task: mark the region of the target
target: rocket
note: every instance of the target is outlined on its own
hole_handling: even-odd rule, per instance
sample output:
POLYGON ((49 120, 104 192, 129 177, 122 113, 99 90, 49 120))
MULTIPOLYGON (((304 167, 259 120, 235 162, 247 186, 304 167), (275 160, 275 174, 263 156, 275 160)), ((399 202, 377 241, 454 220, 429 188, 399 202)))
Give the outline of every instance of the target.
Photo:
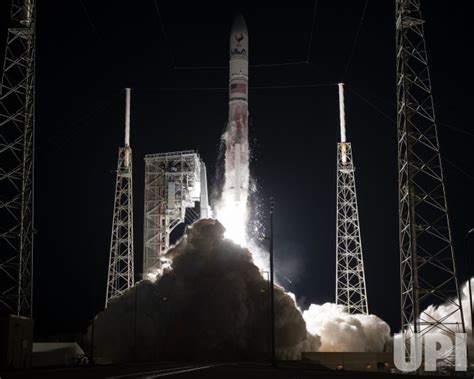
POLYGON ((238 14, 235 19, 231 30, 230 39, 230 64, 229 87, 229 117, 225 135, 226 147, 226 190, 233 194, 235 203, 246 205, 249 179, 248 115, 248 34, 246 24, 242 15, 238 14))

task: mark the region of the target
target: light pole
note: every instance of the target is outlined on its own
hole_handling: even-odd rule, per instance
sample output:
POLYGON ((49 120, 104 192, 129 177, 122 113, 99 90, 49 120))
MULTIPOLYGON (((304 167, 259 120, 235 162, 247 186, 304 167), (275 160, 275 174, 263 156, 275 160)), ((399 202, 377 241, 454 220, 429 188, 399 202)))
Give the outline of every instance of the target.
POLYGON ((469 245, 468 244, 469 238, 474 232, 474 228, 472 228, 466 233, 465 238, 465 250, 467 254, 467 264, 468 278, 469 300, 470 311, 471 321, 470 323, 471 327, 470 336, 472 342, 473 332, 473 320, 474 316, 473 311, 472 294, 471 277, 471 255, 468 249, 469 245))
POLYGON ((269 288, 270 300, 270 324, 271 344, 270 348, 271 352, 271 356, 270 360, 272 365, 276 367, 275 338, 275 322, 274 299, 274 270, 273 247, 273 222, 274 200, 272 196, 270 199, 271 204, 270 211, 270 237, 264 236, 260 239, 270 241, 269 257, 270 263, 269 281, 270 283, 269 288))
POLYGON ((138 287, 139 289, 138 283, 135 284, 135 288, 134 317, 134 361, 136 362, 138 361, 137 356, 137 322, 138 316, 137 312, 138 308, 138 287))
POLYGON ((276 365, 275 352, 275 320, 274 297, 274 256, 273 249, 274 245, 273 226, 274 201, 272 196, 271 200, 270 217, 270 295, 271 329, 271 362, 274 367, 276 365))
POLYGON ((89 362, 92 366, 94 363, 94 353, 95 335, 95 315, 94 315, 92 320, 91 333, 91 341, 90 358, 90 362, 89 362))

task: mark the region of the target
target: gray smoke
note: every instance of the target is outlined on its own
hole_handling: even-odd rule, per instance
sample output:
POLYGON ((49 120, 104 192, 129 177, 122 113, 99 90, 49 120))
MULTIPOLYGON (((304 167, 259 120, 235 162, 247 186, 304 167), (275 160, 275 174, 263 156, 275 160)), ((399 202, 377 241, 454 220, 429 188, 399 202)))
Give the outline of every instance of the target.
MULTIPOLYGON (((167 256, 172 262, 172 267, 154 282, 143 280, 112 303, 95 318, 94 343, 96 356, 110 361, 151 360, 173 359, 180 360, 232 360, 261 359, 269 356, 270 330, 269 325, 269 282, 263 279, 248 250, 224 238, 224 227, 216 220, 204 219, 187 228, 185 235, 175 247, 169 250, 167 256)), ((302 351, 317 351, 320 345, 320 338, 307 332, 305 322, 292 297, 285 293, 282 288, 276 287, 275 292, 276 335, 277 353, 280 358, 299 359, 302 351)))

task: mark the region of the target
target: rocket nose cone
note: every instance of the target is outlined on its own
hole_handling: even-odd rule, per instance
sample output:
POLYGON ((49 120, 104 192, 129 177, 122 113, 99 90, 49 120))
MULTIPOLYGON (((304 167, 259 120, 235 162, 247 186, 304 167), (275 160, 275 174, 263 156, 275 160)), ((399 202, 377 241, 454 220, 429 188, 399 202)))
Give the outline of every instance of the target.
POLYGON ((242 14, 238 13, 235 17, 230 36, 230 57, 238 57, 242 59, 247 58, 248 60, 248 34, 246 24, 242 14))
POLYGON ((241 32, 248 34, 247 33, 247 28, 245 20, 242 14, 240 13, 238 13, 234 19, 234 21, 232 27, 232 33, 241 32))

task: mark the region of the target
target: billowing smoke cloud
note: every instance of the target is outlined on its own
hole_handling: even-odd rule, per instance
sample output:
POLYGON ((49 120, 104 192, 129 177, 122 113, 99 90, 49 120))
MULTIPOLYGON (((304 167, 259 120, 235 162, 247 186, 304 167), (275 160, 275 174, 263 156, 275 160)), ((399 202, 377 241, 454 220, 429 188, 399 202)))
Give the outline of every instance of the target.
MULTIPOLYGON (((266 358, 269 354, 270 331, 269 324, 269 284, 263 279, 248 250, 223 238, 224 228, 218 221, 208 219, 199 221, 187 229, 186 233, 179 243, 166 254, 172 261, 172 269, 168 270, 155 282, 143 281, 114 301, 96 318, 94 337, 97 356, 112 361, 169 359, 190 360, 209 360, 226 359, 237 360, 266 358)), ((280 288, 275 289, 276 336, 277 352, 280 358, 300 358, 302 351, 316 351, 320 344, 319 336, 308 335, 305 322, 293 299, 280 288)))
POLYGON ((386 344, 390 339, 390 329, 387 323, 375 315, 351 314, 347 313, 344 306, 331 303, 326 303, 322 305, 312 304, 308 309, 303 312, 303 316, 306 322, 308 332, 318 335, 321 341, 320 351, 337 352, 379 352, 383 351, 386 344))
MULTIPOLYGON (((462 322, 460 312, 457 311, 457 305, 460 303, 457 297, 451 301, 440 305, 430 305, 422 312, 422 319, 429 320, 443 320, 446 326, 454 332, 462 333, 462 322)), ((471 316, 468 280, 460 286, 461 298, 461 302, 465 324, 466 332, 471 332, 471 316)), ((431 331, 437 333, 442 332, 440 328, 435 328, 431 331)), ((474 292, 474 278, 471 278, 471 286, 474 292)), ((426 326, 422 325, 421 329, 422 334, 426 326)), ((469 343, 473 344, 473 340, 469 343)))

